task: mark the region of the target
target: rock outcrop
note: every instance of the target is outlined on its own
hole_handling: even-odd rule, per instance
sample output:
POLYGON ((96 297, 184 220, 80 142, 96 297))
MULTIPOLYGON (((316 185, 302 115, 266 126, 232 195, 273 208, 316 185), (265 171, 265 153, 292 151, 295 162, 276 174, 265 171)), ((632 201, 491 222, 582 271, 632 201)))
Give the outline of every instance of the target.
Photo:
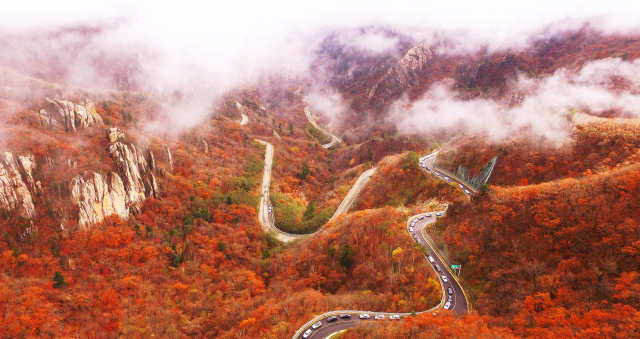
POLYGON ((42 109, 39 113, 36 113, 37 121, 38 125, 42 127, 49 128, 55 128, 59 126, 59 125, 55 118, 50 115, 46 110, 42 109))
POLYGON ((20 168, 10 152, 5 152, 0 155, 0 209, 7 211, 21 209, 24 216, 30 218, 35 217, 35 210, 32 195, 39 186, 39 182, 34 182, 32 175, 32 171, 35 166, 35 162, 32 155, 20 157, 24 176, 32 188, 31 192, 23 179, 23 175, 20 172, 20 168))
POLYGON ((397 64, 390 68, 385 76, 369 90, 368 99, 375 101, 381 98, 384 102, 384 97, 376 94, 380 88, 382 92, 394 91, 394 98, 400 94, 406 89, 413 86, 419 85, 421 80, 425 75, 429 65, 434 57, 434 50, 429 43, 423 43, 410 48, 401 60, 397 64))
MULTIPOLYGON (((69 101, 47 99, 47 101, 53 104, 64 121, 65 130, 68 131, 75 132, 77 128, 84 128, 92 126, 97 126, 104 125, 101 116, 96 111, 94 103, 89 100, 75 104, 69 101)), ((46 121, 42 116, 48 116, 50 122, 52 117, 43 110, 40 110, 40 121, 46 121)))
POLYGON ((22 169, 25 174, 26 180, 31 190, 31 192, 36 193, 39 191, 42 191, 42 189, 40 181, 35 181, 32 174, 36 166, 35 157, 31 154, 24 156, 19 156, 19 161, 22 169))
POLYGON ((86 230, 92 225, 103 221, 106 216, 116 214, 125 220, 129 215, 129 211, 127 207, 127 194, 122 180, 117 174, 112 172, 107 175, 93 172, 86 172, 84 177, 79 175, 72 179, 70 187, 73 202, 77 204, 79 209, 78 223, 81 228, 86 230))
POLYGON ((149 160, 145 157, 145 153, 139 148, 134 145, 128 145, 121 142, 114 142, 109 149, 110 155, 115 163, 115 170, 122 178, 127 195, 127 205, 135 213, 139 213, 142 202, 148 197, 158 197, 158 188, 155 176, 149 163, 153 163, 153 156, 151 151, 147 152, 149 160))
POLYGON ((78 225, 85 230, 91 226, 102 221, 109 215, 116 214, 125 219, 132 213, 136 214, 140 212, 142 203, 149 197, 158 197, 158 185, 154 174, 155 166, 155 160, 153 154, 150 150, 146 152, 132 144, 126 144, 122 142, 124 138, 124 132, 117 128, 112 128, 107 131, 107 138, 114 141, 109 148, 109 153, 114 162, 114 171, 106 174, 91 172, 86 172, 83 176, 79 175, 72 179, 70 187, 73 202, 79 206, 78 225))
POLYGON ((115 127, 114 128, 110 128, 107 133, 107 138, 109 139, 110 143, 114 143, 117 141, 124 141, 125 139, 125 135, 123 130, 119 128, 115 127))
POLYGON ((166 161, 167 165, 167 170, 169 171, 173 171, 173 165, 172 156, 169 147, 165 145, 164 148, 164 160, 166 161))

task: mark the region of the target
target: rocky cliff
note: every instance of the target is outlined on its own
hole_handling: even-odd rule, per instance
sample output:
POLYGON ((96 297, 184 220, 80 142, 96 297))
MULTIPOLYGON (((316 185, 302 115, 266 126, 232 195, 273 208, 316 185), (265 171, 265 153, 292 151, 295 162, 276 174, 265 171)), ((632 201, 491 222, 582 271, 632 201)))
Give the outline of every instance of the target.
POLYGON ((11 153, 5 152, 0 155, 0 209, 7 211, 21 209, 24 216, 30 218, 35 217, 35 211, 33 201, 32 194, 41 189, 40 182, 35 182, 31 173, 35 167, 34 155, 20 156, 20 167, 11 153), (29 184, 28 186, 25 181, 29 184))
POLYGON ((126 218, 130 215, 127 206, 127 194, 122 180, 116 173, 112 172, 106 175, 93 172, 86 172, 84 176, 79 175, 72 179, 70 187, 73 202, 78 205, 79 211, 78 219, 80 228, 86 230, 92 225, 103 221, 106 216, 116 214, 122 218, 126 218))
MULTIPOLYGON (((47 99, 57 110, 64 125, 66 131, 75 132, 79 128, 84 128, 96 125, 97 126, 104 125, 101 116, 96 111, 94 103, 90 100, 87 100, 78 104, 75 104, 69 101, 47 99)), ((55 118, 43 108, 39 114, 40 123, 44 125, 56 126, 57 122, 55 118)))
POLYGON ((124 137, 124 132, 116 127, 107 131, 107 137, 112 143, 109 148, 109 153, 114 162, 114 170, 107 174, 87 172, 72 179, 70 186, 73 202, 79 206, 78 224, 83 229, 87 229, 92 225, 103 221, 106 216, 116 214, 123 218, 127 218, 132 213, 139 213, 143 201, 150 197, 158 197, 158 187, 154 173, 155 165, 154 155, 150 150, 146 152, 132 144, 126 144, 122 141, 124 137))
POLYGON ((401 60, 387 71, 386 75, 375 84, 369 91, 368 98, 374 104, 384 102, 387 93, 394 93, 394 99, 408 88, 414 86, 420 85, 421 79, 428 75, 428 65, 432 62, 434 55, 434 51, 430 44, 425 43, 414 46, 407 51, 401 60), (385 93, 385 95, 378 95, 381 93, 385 93))
POLYGON ((147 158, 153 159, 152 151, 148 151, 146 157, 144 151, 132 144, 128 145, 121 142, 114 142, 109 149, 110 155, 115 163, 115 170, 123 179, 125 189, 127 193, 127 206, 131 208, 134 213, 139 212, 141 203, 148 197, 157 197, 158 193, 157 181, 147 158))

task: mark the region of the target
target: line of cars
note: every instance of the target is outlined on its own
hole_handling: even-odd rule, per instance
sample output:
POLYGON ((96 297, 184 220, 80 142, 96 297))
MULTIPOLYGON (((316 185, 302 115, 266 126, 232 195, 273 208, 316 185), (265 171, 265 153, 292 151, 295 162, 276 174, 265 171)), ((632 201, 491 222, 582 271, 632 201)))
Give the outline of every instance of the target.
MULTIPOLYGON (((450 178, 439 173, 435 171, 432 173, 438 177, 448 182, 452 182, 450 178)), ((419 166, 425 170, 431 172, 431 171, 426 164, 426 158, 424 158, 421 162, 420 160, 419 166)), ((458 183, 458 185, 468 196, 472 193, 462 185, 458 183)))
MULTIPOLYGON (((448 294, 447 300, 443 308, 448 310, 451 306, 453 301, 453 291, 452 287, 447 287, 447 296, 448 294)), ((429 262, 433 265, 435 270, 439 273, 443 271, 442 270, 438 264, 436 263, 434 258, 430 255, 427 258, 429 262)), ((447 275, 442 274, 440 277, 444 286, 444 283, 448 283, 449 279, 445 276, 447 275)))
MULTIPOLYGON (((311 328, 307 329, 303 334, 303 338, 309 338, 313 332, 324 325, 322 321, 318 321, 312 325, 311 328)), ((347 320, 352 318, 351 314, 345 314, 334 315, 327 318, 326 320, 328 324, 335 322, 337 322, 339 318, 347 320)), ((359 319, 363 320, 367 320, 372 317, 368 314, 360 314, 359 319)), ((389 320, 400 320, 400 316, 396 314, 389 316, 389 320)), ((374 318, 376 320, 382 320, 386 319, 384 315, 375 315, 374 318)))
MULTIPOLYGON (((426 217, 432 217, 434 213, 427 213, 414 219, 410 225, 409 230, 414 240, 418 241, 417 237, 414 230, 417 223, 422 220, 426 217)), ((447 290, 448 297, 443 309, 450 309, 453 301, 453 290, 450 286, 447 290)), ((432 255, 428 255, 427 258, 429 262, 433 265, 435 270, 439 273, 443 272, 442 269, 436 262, 432 255)), ((448 278, 443 273, 440 277, 444 284, 449 282, 448 278)), ((442 216, 445 212, 435 212, 436 216, 442 216)))

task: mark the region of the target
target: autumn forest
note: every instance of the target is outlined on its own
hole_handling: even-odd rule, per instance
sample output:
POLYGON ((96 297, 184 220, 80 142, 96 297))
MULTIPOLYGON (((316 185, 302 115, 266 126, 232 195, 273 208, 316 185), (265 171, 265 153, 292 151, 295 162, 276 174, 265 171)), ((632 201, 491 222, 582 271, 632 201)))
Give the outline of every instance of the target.
POLYGON ((290 338, 314 317, 335 310, 364 310, 408 314, 398 322, 364 321, 333 338, 640 338, 640 124, 638 117, 640 35, 604 32, 586 25, 531 38, 525 47, 453 49, 446 38, 421 39, 400 30, 374 26, 324 32, 311 53, 307 75, 271 72, 232 85, 206 104, 201 115, 189 112, 201 98, 193 91, 164 91, 148 88, 153 55, 92 53, 93 44, 109 27, 73 27, 40 34, 1 34, 0 47, 16 52, 0 55, 0 338, 290 338), (439 307, 444 291, 437 272, 424 256, 432 254, 407 234, 407 224, 416 214, 447 210, 425 230, 446 261, 462 266, 459 279, 468 297, 470 312, 461 315, 439 307), (487 181, 472 193, 419 167, 419 159, 438 151, 434 164, 447 173, 477 176, 496 155, 497 160, 487 181), (283 242, 260 222, 266 147, 256 140, 270 142, 274 149, 268 197, 276 229, 305 237, 283 242), (99 87, 67 82, 81 56, 101 81, 99 87), (330 219, 364 172, 376 168, 346 213, 330 219), (373 53, 353 43, 366 35, 394 41, 393 47, 373 53), (340 139, 340 143, 312 124, 304 113, 307 105, 315 121, 340 139), (592 102, 580 96, 587 91, 600 95, 592 102))

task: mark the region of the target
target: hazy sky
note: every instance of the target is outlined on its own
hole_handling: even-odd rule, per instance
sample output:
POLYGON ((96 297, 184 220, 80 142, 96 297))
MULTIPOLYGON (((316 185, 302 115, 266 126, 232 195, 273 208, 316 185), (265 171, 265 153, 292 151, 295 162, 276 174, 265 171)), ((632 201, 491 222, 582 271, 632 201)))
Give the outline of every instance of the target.
POLYGON ((640 11, 637 1, 619 0, 597 1, 563 1, 559 0, 507 1, 496 0, 460 1, 398 0, 392 1, 336 0, 312 1, 306 0, 284 1, 273 0, 197 1, 192 0, 180 1, 115 1, 59 0, 55 1, 27 0, 3 0, 0 13, 0 26, 20 28, 57 24, 91 23, 116 17, 131 17, 149 29, 172 36, 188 32, 192 34, 187 40, 211 39, 230 42, 252 35, 264 36, 293 27, 317 27, 321 25, 359 25, 377 23, 429 26, 452 29, 491 30, 500 35, 509 36, 520 30, 528 31, 537 26, 554 22, 606 15, 610 18, 608 25, 627 27, 637 24, 640 11))
MULTIPOLYGON (((18 30, 110 22, 117 18, 125 19, 127 23, 118 36, 124 44, 141 40, 162 49, 173 59, 195 58, 198 62, 214 58, 217 64, 208 65, 215 69, 229 69, 241 57, 245 68, 253 64, 282 60, 283 55, 292 55, 301 48, 301 39, 324 28, 349 27, 376 24, 419 28, 414 32, 435 30, 461 33, 470 41, 492 45, 523 44, 530 33, 538 31, 544 25, 576 25, 588 18, 605 29, 617 29, 638 26, 640 8, 635 1, 561 1, 557 0, 511 1, 484 0, 476 1, 397 0, 391 1, 353 0, 288 0, 162 1, 156 0, 140 1, 40 0, 2 0, 0 4, 0 29, 18 30)), ((288 60, 284 64, 296 64, 296 60, 288 60)))
MULTIPOLYGON (((605 1, 569 1, 547 0, 525 1, 499 1, 495 0, 463 1, 400 0, 388 1, 303 0, 281 1, 268 0, 182 1, 150 1, 0 0, 0 31, 18 33, 75 26, 81 24, 119 23, 108 32, 98 37, 93 43, 101 49, 115 54, 144 45, 161 56, 156 60, 149 60, 149 68, 154 70, 149 81, 161 89, 184 88, 188 83, 194 91, 200 90, 208 94, 200 95, 202 104, 183 110, 194 111, 192 122, 204 115, 213 98, 236 85, 249 75, 254 75, 265 69, 276 71, 280 69, 304 72, 309 63, 309 49, 313 47, 315 33, 341 27, 356 27, 366 25, 383 25, 397 28, 419 40, 439 31, 458 39, 458 45, 472 49, 482 44, 491 48, 525 44, 532 34, 544 34, 543 27, 566 28, 577 27, 587 20, 597 28, 606 31, 635 29, 640 26, 640 7, 636 1, 609 0, 605 1)), ((359 42, 365 50, 384 50, 390 43, 372 35, 359 42)))

